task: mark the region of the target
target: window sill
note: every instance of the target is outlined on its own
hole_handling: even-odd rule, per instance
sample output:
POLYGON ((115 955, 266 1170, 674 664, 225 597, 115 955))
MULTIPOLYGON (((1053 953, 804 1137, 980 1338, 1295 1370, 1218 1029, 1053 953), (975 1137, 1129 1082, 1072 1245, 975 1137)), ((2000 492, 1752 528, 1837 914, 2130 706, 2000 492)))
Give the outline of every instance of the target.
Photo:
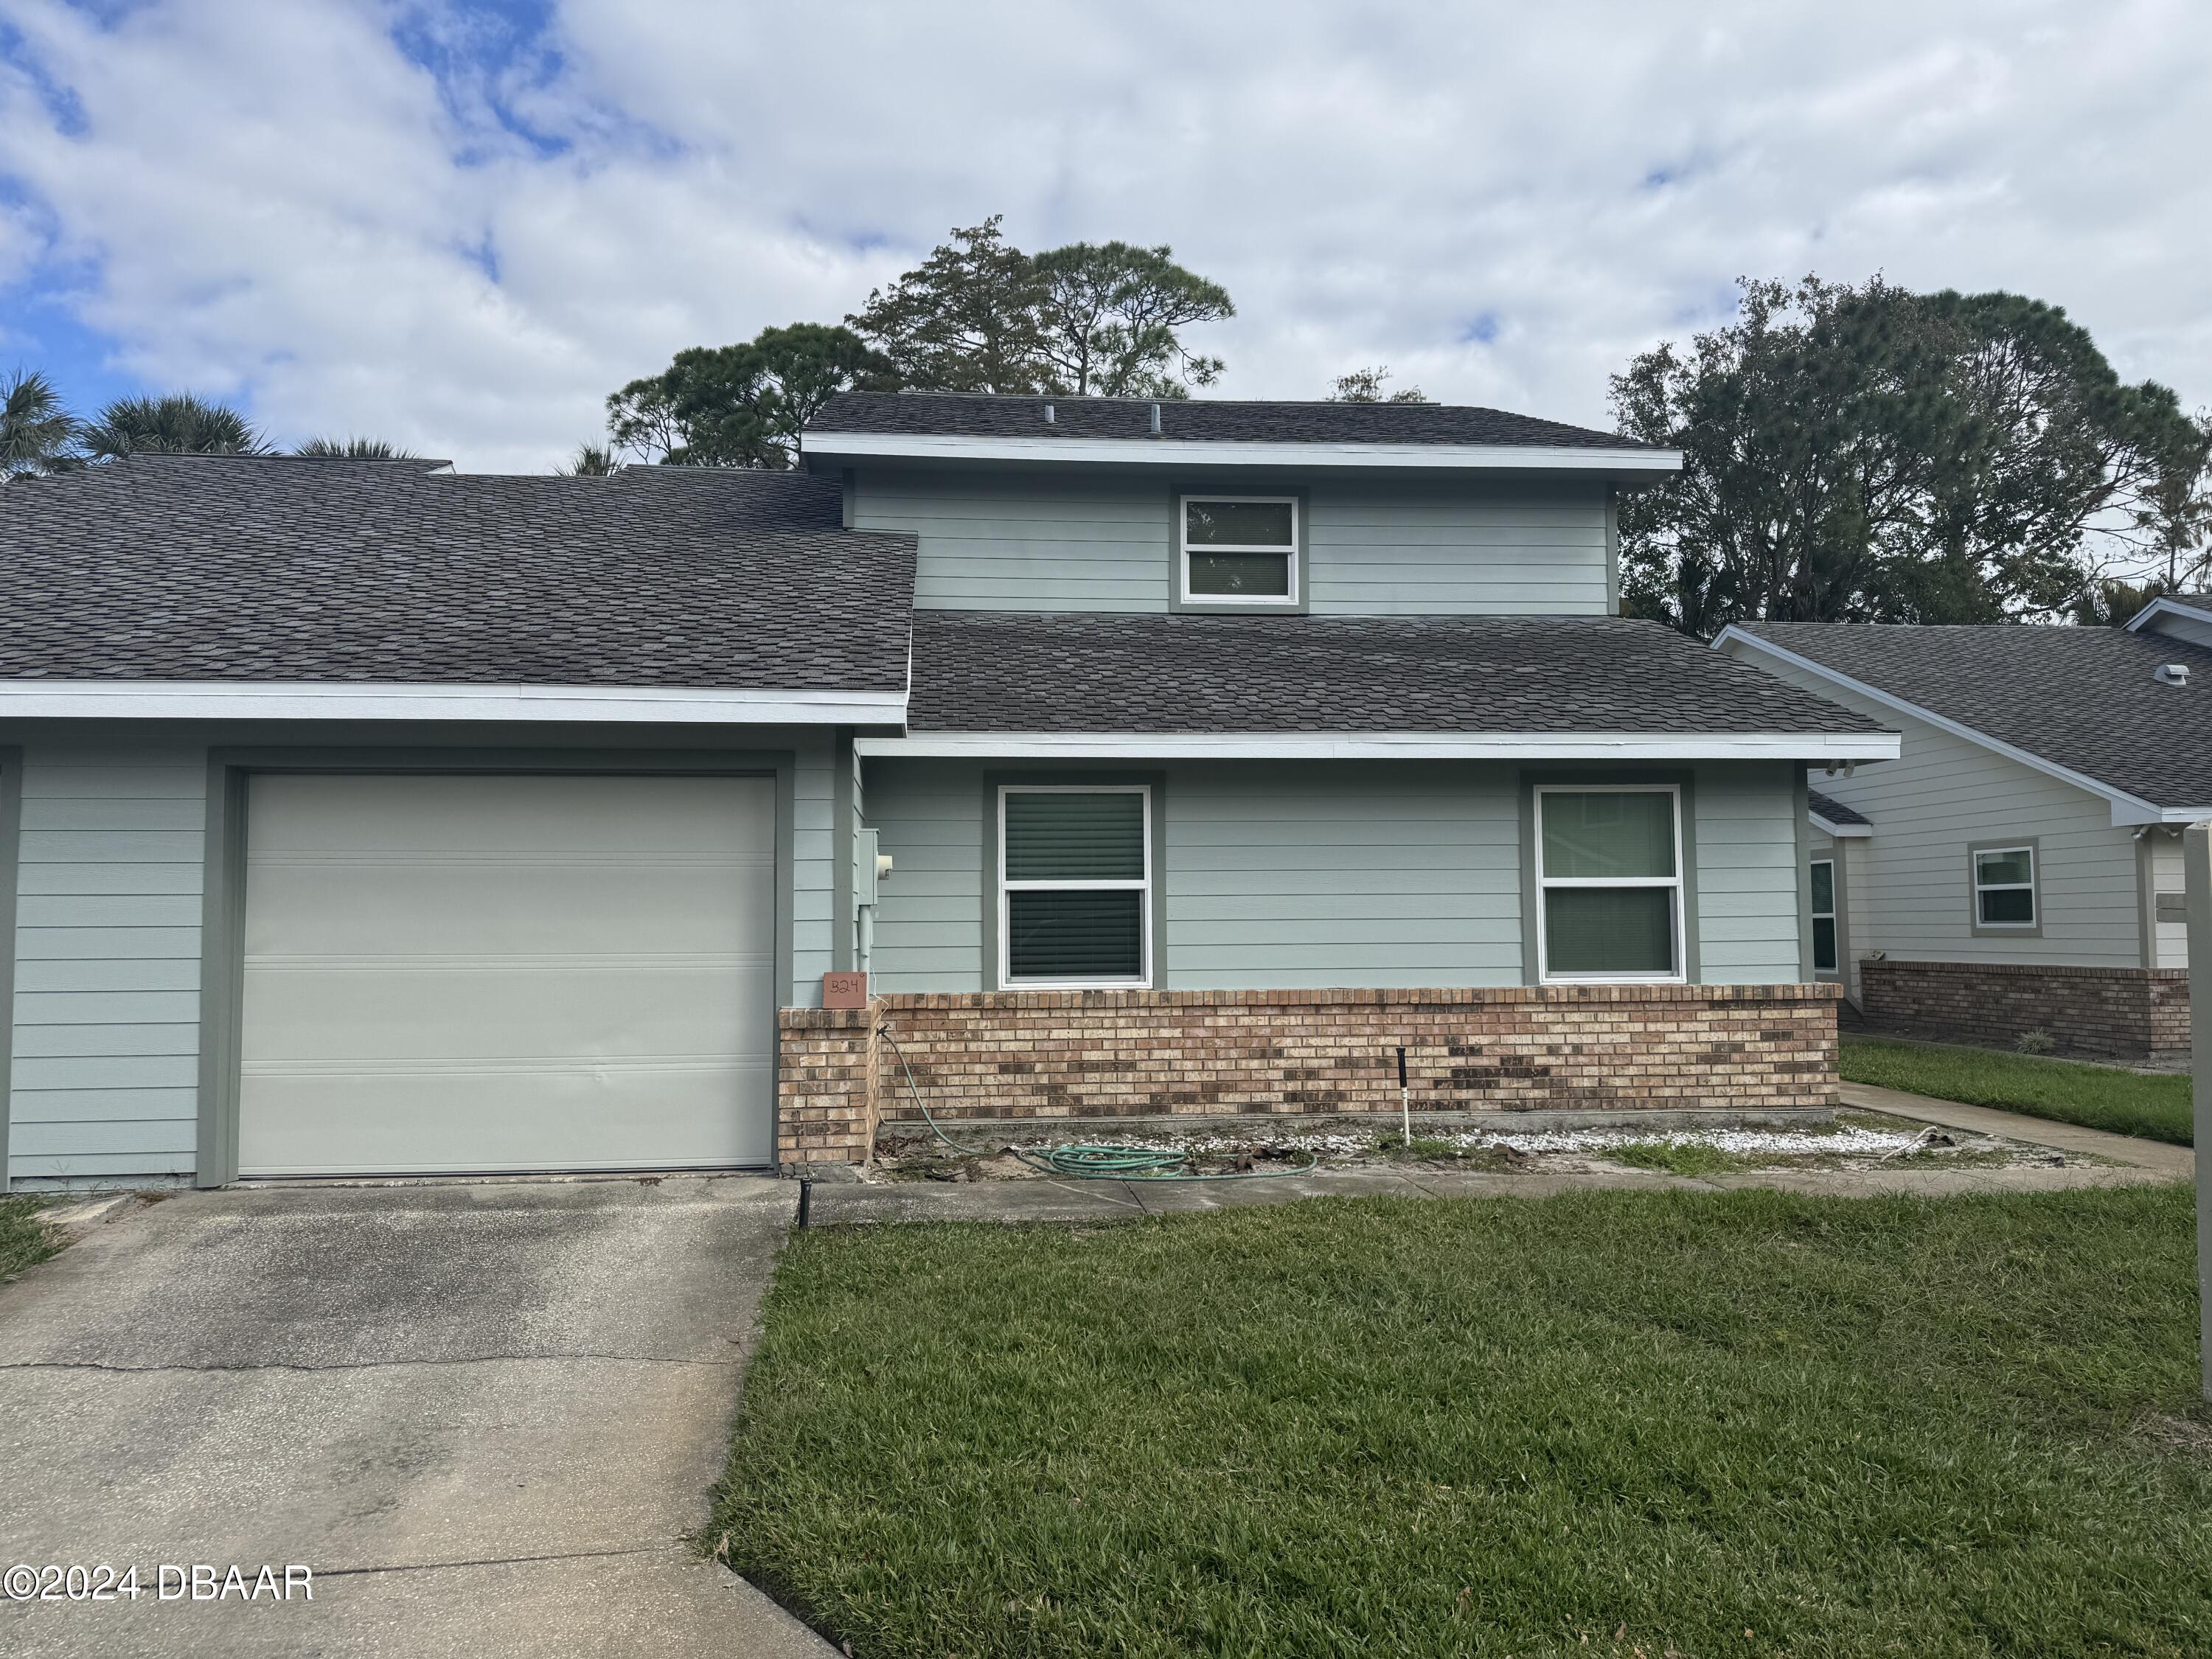
POLYGON ((1148 990, 1153 988, 1147 980, 1125 980, 1112 981, 1036 980, 1009 981, 1003 980, 998 988, 1002 991, 1013 992, 1034 990, 1148 990))

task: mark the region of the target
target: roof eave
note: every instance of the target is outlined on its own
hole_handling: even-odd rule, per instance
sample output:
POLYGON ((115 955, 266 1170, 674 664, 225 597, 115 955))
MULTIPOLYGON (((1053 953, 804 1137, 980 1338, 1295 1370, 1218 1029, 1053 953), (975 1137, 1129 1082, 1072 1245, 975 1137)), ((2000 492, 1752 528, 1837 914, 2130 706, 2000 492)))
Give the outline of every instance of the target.
POLYGON ((802 437, 802 453, 811 465, 867 460, 947 461, 1030 465, 1078 465, 1367 471, 1392 470, 1570 473, 1613 477, 1624 482, 1650 481, 1680 471, 1680 450, 1538 445, 1407 444, 1042 437, 1026 438, 809 430, 802 437))
POLYGON ((1998 738, 1730 624, 1711 642, 1713 649, 1736 645, 1759 651, 1832 684, 1850 689, 1880 703, 2108 801, 2114 826, 2196 822, 2212 817, 2212 809, 2165 807, 1998 738))
POLYGON ((904 723, 908 698, 903 691, 799 689, 334 682, 0 679, 0 720, 360 720, 897 726, 904 723))
POLYGON ((1833 837, 1840 839, 1864 838, 1872 836, 1873 828, 1870 824, 1838 823, 1826 818, 1816 811, 1808 811, 1808 819, 1814 827, 1833 837))
POLYGON ((2212 628, 2212 611, 2178 600, 2170 596, 2160 596, 2148 603, 2125 624, 2124 632, 2141 633, 2146 625, 2162 614, 2185 618, 2212 628))
POLYGON ((1214 732, 909 731, 904 737, 856 738, 855 748, 863 756, 930 757, 1282 759, 1371 759, 1632 761, 1762 760, 1808 763, 1897 759, 1899 738, 1890 732, 1214 732))

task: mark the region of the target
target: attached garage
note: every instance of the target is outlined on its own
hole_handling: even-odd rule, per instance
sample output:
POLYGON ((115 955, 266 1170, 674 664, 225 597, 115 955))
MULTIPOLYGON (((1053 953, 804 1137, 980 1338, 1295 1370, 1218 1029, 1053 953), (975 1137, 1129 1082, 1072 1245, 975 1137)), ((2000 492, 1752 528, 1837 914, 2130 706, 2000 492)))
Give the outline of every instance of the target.
POLYGON ((238 1166, 245 1176, 711 1168, 773 1164, 777 853, 775 782, 770 776, 258 774, 246 780, 238 1166))

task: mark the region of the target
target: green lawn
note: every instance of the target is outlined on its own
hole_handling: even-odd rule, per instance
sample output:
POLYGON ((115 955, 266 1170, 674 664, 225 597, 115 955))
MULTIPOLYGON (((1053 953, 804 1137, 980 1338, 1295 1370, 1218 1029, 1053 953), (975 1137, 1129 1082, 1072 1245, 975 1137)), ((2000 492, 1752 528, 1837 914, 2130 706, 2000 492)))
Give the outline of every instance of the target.
POLYGON ((1982 1050, 1862 1036, 1844 1037, 1838 1069, 1844 1079, 1969 1103, 2006 1109, 2045 1118, 2187 1146, 2193 1145, 2191 1086, 2186 1075, 2154 1074, 1982 1050))
POLYGON ((771 1291, 714 1534, 726 1558, 868 1659, 955 1656, 1383 1655, 2201 1655, 2212 1651, 2212 1417, 2197 1407, 2191 1191, 2168 1187, 2017 1197, 1826 1200, 1781 1194, 1582 1193, 1540 1201, 1322 1200, 1079 1231, 907 1225, 793 1234, 771 1291))
POLYGON ((46 1226, 38 1218, 46 1201, 39 1198, 0 1196, 0 1280, 4 1280, 19 1272, 56 1254, 58 1246, 46 1226))

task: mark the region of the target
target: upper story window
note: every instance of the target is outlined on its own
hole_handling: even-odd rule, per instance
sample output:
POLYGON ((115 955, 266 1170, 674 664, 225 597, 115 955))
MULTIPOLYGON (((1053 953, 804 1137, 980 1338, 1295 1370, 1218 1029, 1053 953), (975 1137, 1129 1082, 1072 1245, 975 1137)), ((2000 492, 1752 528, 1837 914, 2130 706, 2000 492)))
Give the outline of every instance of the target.
POLYGON ((1181 497, 1180 581, 1184 602, 1293 605, 1298 604, 1298 538, 1302 529, 1298 501, 1295 496, 1187 495, 1181 497))

